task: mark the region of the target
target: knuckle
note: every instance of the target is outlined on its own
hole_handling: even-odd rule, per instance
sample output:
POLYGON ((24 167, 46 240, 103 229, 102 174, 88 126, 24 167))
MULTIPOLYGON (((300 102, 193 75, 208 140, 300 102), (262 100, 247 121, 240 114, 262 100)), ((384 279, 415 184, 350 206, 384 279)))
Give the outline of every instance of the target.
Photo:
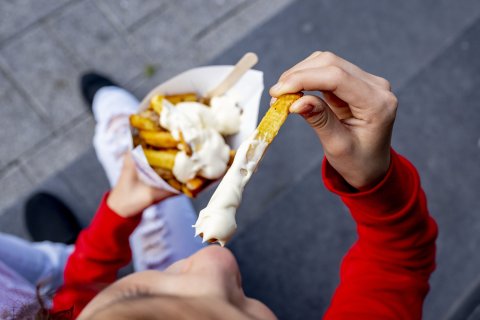
POLYGON ((380 86, 381 87, 386 90, 389 91, 391 90, 391 86, 390 82, 386 79, 381 77, 377 77, 379 78, 377 79, 380 86))
POLYGON ((334 64, 338 59, 338 57, 333 53, 329 51, 326 51, 321 54, 322 61, 323 59, 325 63, 330 64, 334 64))
POLYGON ((398 106, 398 100, 396 96, 392 93, 392 92, 388 91, 385 97, 385 104, 389 107, 395 110, 398 106))
POLYGON ((315 58, 320 56, 320 54, 321 56, 323 52, 321 51, 317 51, 319 50, 315 51, 311 54, 309 58, 315 58))
POLYGON ((339 83, 345 79, 346 77, 346 72, 342 69, 340 67, 331 65, 331 66, 328 67, 327 71, 329 75, 330 79, 333 83, 339 83))

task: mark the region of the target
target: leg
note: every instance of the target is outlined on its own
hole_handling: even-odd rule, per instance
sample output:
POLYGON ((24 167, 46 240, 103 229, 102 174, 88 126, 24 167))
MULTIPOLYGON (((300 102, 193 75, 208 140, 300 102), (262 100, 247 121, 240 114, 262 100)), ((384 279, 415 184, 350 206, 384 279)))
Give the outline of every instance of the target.
POLYGON ((115 184, 119 176, 123 162, 122 155, 132 147, 131 135, 129 121, 129 115, 137 111, 139 102, 135 97, 125 90, 118 87, 110 86, 101 88, 95 95, 92 106, 92 110, 97 123, 93 142, 97 156, 105 171, 111 186, 115 184))
MULTIPOLYGON (((142 270, 154 268, 163 269, 172 263, 188 256, 203 247, 200 239, 193 238, 193 231, 191 227, 195 222, 196 214, 188 198, 182 195, 165 201, 149 208, 145 211, 140 225, 131 237, 134 264, 136 270, 142 270)), ((94 144, 97 155, 106 173, 112 187, 117 180, 121 171, 123 154, 132 147, 129 121, 128 116, 133 113, 137 112, 139 103, 137 99, 124 89, 112 86, 100 88, 94 95, 92 109, 97 122, 94 140, 94 144)))
POLYGON ((176 261, 186 258, 200 249, 204 246, 200 237, 194 238, 192 226, 196 220, 196 213, 189 199, 184 194, 168 199, 156 205, 150 207, 144 211, 142 222, 132 235, 130 241, 134 258, 134 267, 136 271, 141 271, 149 269, 163 270, 176 261))
POLYGON ((0 260, 11 269, 15 271, 33 285, 42 284, 42 293, 53 292, 58 289, 63 282, 63 272, 66 261, 73 249, 73 246, 60 243, 44 242, 33 243, 11 235, 0 233, 0 260))

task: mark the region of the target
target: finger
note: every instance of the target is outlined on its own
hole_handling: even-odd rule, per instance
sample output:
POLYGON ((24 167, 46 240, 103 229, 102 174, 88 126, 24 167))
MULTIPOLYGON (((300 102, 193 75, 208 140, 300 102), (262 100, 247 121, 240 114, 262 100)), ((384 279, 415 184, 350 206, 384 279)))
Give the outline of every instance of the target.
POLYGON ((366 82, 351 75, 347 72, 340 68, 335 66, 324 67, 301 70, 292 73, 281 82, 271 88, 270 92, 272 96, 277 97, 282 94, 299 92, 305 90, 310 91, 314 90, 332 92, 336 96, 350 105, 351 111, 354 116, 360 119, 367 113, 374 112, 376 108, 379 108, 381 104, 381 97, 376 89, 366 82))
POLYGON ((330 65, 339 67, 348 72, 352 75, 370 83, 371 84, 377 86, 382 89, 387 90, 391 90, 390 84, 387 80, 367 72, 350 62, 330 52, 325 52, 317 51, 282 74, 279 80, 280 81, 293 72, 305 69, 330 66, 330 65))
POLYGON ((313 128, 323 145, 325 150, 329 150, 339 144, 339 142, 343 145, 345 140, 349 140, 348 135, 349 137, 348 131, 342 124, 333 112, 329 107, 326 102, 319 97, 310 95, 305 95, 292 104, 290 108, 290 113, 296 113, 302 116, 312 128, 313 128))
POLYGON ((323 98, 331 108, 333 112, 334 112, 338 119, 342 120, 352 118, 353 116, 348 104, 337 97, 332 93, 330 92, 323 92, 323 98))

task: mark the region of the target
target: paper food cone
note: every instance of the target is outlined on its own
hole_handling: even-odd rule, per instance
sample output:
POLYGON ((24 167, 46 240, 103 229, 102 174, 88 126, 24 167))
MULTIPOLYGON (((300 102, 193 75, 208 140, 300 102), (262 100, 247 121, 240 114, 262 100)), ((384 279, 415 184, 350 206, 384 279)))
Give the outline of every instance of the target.
MULTIPOLYGON (((263 73, 256 70, 249 70, 225 95, 230 96, 236 100, 242 110, 240 131, 236 134, 228 137, 227 142, 232 149, 237 149, 241 142, 249 136, 255 129, 257 125, 259 108, 261 96, 264 88, 263 79, 263 73)), ((195 92, 201 97, 218 84, 228 75, 234 66, 206 66, 188 70, 159 85, 148 93, 146 97, 141 102, 139 110, 144 110, 148 107, 150 100, 156 94, 171 95, 191 92, 195 92)), ((173 188, 154 171, 148 163, 141 146, 137 146, 132 152, 133 158, 135 162, 140 179, 147 184, 157 188, 163 189, 178 194, 181 192, 173 188)))

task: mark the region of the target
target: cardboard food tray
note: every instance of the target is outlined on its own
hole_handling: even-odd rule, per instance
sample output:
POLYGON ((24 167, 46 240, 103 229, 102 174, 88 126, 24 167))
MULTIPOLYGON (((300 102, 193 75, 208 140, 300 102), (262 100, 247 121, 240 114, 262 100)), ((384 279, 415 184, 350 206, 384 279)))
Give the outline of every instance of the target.
MULTIPOLYGON (((241 142, 249 136, 255 129, 257 125, 260 102, 261 96, 264 88, 263 79, 263 73, 256 70, 249 70, 225 95, 230 96, 236 100, 242 110, 241 123, 240 129, 238 133, 227 138, 227 142, 232 149, 237 149, 241 142)), ((167 95, 171 95, 192 92, 196 92, 198 96, 202 97, 212 88, 221 82, 229 73, 233 68, 233 66, 206 66, 188 70, 174 77, 159 85, 149 92, 140 104, 139 111, 147 109, 152 97, 158 94, 167 95)), ((181 192, 173 188, 154 171, 148 163, 143 151, 143 148, 139 145, 131 151, 134 159, 140 179, 147 184, 157 188, 163 189, 178 194, 181 192)), ((131 144, 133 147, 133 139, 131 144)))

